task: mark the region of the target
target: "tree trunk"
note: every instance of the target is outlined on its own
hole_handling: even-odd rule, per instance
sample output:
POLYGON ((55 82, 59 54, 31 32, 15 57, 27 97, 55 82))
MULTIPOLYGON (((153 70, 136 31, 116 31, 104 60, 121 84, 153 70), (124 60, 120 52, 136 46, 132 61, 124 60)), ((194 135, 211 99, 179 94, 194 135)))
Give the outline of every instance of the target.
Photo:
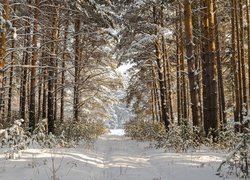
POLYGON ((80 17, 77 16, 75 20, 75 62, 74 66, 75 70, 74 93, 74 101, 73 105, 74 113, 74 120, 77 121, 79 120, 79 86, 79 79, 80 73, 79 75, 80 69, 79 65, 80 59, 80 38, 79 31, 80 33, 81 24, 80 17))
MULTIPOLYGON (((12 117, 12 102, 13 88, 12 90, 13 84, 13 80, 14 68, 13 66, 14 62, 13 64, 15 57, 15 53, 13 50, 11 53, 11 61, 10 65, 11 65, 10 69, 9 80, 9 84, 8 101, 8 108, 7 113, 8 121, 11 121, 12 117)), ((11 44, 11 48, 14 49, 15 45, 15 41, 16 40, 12 39, 11 44)), ((13 21, 12 24, 13 28, 15 25, 15 21, 13 21)), ((14 4, 13 10, 14 8, 14 12, 16 11, 16 7, 14 4)))
MULTIPOLYGON (((159 37, 156 37, 155 42, 155 52, 157 67, 158 76, 159 80, 160 96, 161 101, 161 105, 162 119, 164 123, 166 131, 167 129, 168 131, 169 127, 170 121, 169 121, 168 108, 166 100, 167 100, 166 93, 166 89, 164 81, 164 74, 163 59, 161 59, 162 55, 161 52, 161 48, 162 46, 160 42, 159 35, 159 31, 157 27, 156 31, 156 35, 159 37)), ((155 5, 153 8, 153 16, 155 20, 155 24, 159 24, 156 9, 155 5)))
MULTIPOLYGON (((248 59, 248 67, 250 67, 250 20, 249 5, 249 0, 244 1, 246 2, 246 7, 247 23, 247 28, 248 44, 248 57, 247 55, 248 59)), ((250 103, 250 68, 248 68, 248 85, 249 83, 248 92, 248 106, 250 103)))
POLYGON ((241 56, 240 54, 241 59, 241 63, 242 81, 242 100, 242 115, 246 116, 247 114, 247 107, 248 109, 247 102, 247 95, 246 78, 246 74, 245 65, 246 67, 245 61, 245 57, 244 40, 244 28, 243 15, 244 17, 243 10, 243 0, 240 0, 239 3, 239 9, 240 27, 240 42, 239 47, 240 45, 240 50, 241 56), (244 106, 244 110, 243 108, 244 106))
MULTIPOLYGON (((7 34, 5 30, 4 29, 1 33, 0 46, 0 106, 1 118, 4 119, 4 114, 3 116, 4 110, 4 103, 5 105, 4 98, 4 90, 5 92, 4 85, 4 69, 6 61, 6 49, 7 43, 6 36, 7 34)), ((3 13, 2 11, 3 17, 6 20, 10 19, 9 18, 9 0, 4 0, 3 3, 3 13)))
MULTIPOLYGON (((217 21, 217 17, 215 13, 215 34, 216 38, 215 41, 216 50, 216 54, 218 77, 218 83, 219 101, 219 112, 221 128, 223 129, 227 122, 226 118, 225 105, 224 85, 223 79, 222 68, 221 60, 222 61, 220 50, 220 46, 219 35, 218 27, 219 25, 217 21)), ((215 10, 216 12, 216 8, 215 6, 215 10)))
POLYGON ((65 83, 65 66, 67 58, 67 44, 68 32, 69 22, 67 19, 65 26, 64 33, 64 37, 63 54, 62 66, 61 83, 61 100, 59 101, 61 101, 60 105, 61 103, 60 110, 60 122, 63 122, 64 120, 64 99, 65 93, 64 89, 65 83))
MULTIPOLYGON (((48 68, 43 68, 42 73, 43 73, 42 82, 43 82, 42 87, 42 119, 46 119, 47 117, 47 99, 48 99, 47 95, 48 91, 46 90, 48 90, 47 86, 48 80, 48 68)), ((43 66, 47 66, 48 64, 48 60, 46 56, 47 56, 46 49, 48 48, 47 45, 44 45, 44 48, 42 50, 42 55, 41 59, 42 59, 43 66)), ((45 35, 43 38, 43 44, 45 44, 45 35)))
MULTIPOLYGON (((20 118, 25 120, 26 118, 26 107, 27 89, 27 68, 25 67, 22 70, 21 83, 20 100, 20 118)), ((25 32, 26 41, 25 45, 26 47, 26 51, 23 52, 23 63, 22 63, 24 66, 28 65, 30 56, 29 52, 30 46, 30 30, 29 23, 27 22, 24 24, 26 25, 25 32)))
POLYGON ((183 16, 181 12, 181 6, 179 3, 179 13, 180 19, 179 23, 180 29, 179 34, 180 32, 180 61, 181 79, 181 95, 182 109, 182 113, 183 117, 182 121, 184 120, 186 121, 188 117, 187 106, 187 96, 186 77, 185 70, 184 53, 184 49, 183 26, 183 16))
POLYGON ((204 121, 204 127, 206 135, 208 135, 210 129, 213 129, 213 134, 212 132, 213 137, 217 137, 217 130, 219 125, 218 122, 218 110, 217 105, 218 107, 217 92, 217 65, 215 59, 215 34, 214 13, 215 15, 214 8, 214 1, 212 0, 205 0, 203 10, 204 14, 203 25, 203 41, 202 39, 203 45, 203 55, 202 53, 203 64, 202 69, 203 67, 203 99, 204 121))
POLYGON ((161 101, 160 90, 158 77, 154 63, 152 63, 152 71, 154 79, 155 94, 156 100, 156 105, 157 111, 156 109, 158 120, 163 123, 164 123, 162 117, 161 105, 161 101))
POLYGON ((200 127, 201 123, 200 122, 198 102, 198 91, 199 89, 197 81, 196 74, 195 60, 193 52, 193 30, 192 21, 192 11, 191 4, 190 0, 185 0, 184 3, 185 30, 186 38, 186 54, 188 66, 188 70, 189 84, 191 100, 192 117, 193 121, 193 126, 195 126, 200 127))
POLYGON ((235 34, 235 9, 234 11, 235 4, 235 0, 231 0, 231 8, 232 6, 231 13, 232 28, 231 32, 232 36, 231 40, 232 48, 232 55, 231 60, 232 68, 234 76, 234 85, 235 101, 236 101, 235 103, 234 118, 235 122, 239 122, 239 120, 240 114, 239 116, 240 110, 239 91, 238 74, 237 68, 236 55, 236 50, 235 39, 236 41, 235 34))
MULTIPOLYGON (((209 28, 210 42, 209 47, 210 53, 210 68, 209 66, 210 80, 211 87, 210 98, 211 103, 210 106, 210 114, 211 128, 215 130, 217 132, 218 128, 219 128, 218 113, 218 101, 217 96, 218 92, 217 81, 217 65, 215 57, 215 50, 216 52, 215 45, 215 23, 214 25, 215 20, 215 16, 214 16, 216 12, 214 10, 214 0, 210 0, 209 3, 209 28)), ((217 136, 217 133, 216 133, 213 135, 217 136)))
MULTIPOLYGON (((182 110, 181 105, 182 107, 181 100, 181 92, 180 75, 180 46, 179 48, 180 44, 180 37, 178 32, 180 32, 179 22, 177 20, 176 22, 176 53, 176 78, 177 94, 177 121, 178 125, 181 125, 181 119, 183 115, 182 114, 182 110)), ((180 10, 176 10, 176 16, 178 16, 180 10)))
MULTIPOLYGON (((55 88, 55 70, 56 52, 56 45, 57 29, 57 14, 54 14, 53 21, 52 21, 54 26, 52 30, 52 36, 51 47, 51 51, 50 58, 48 64, 48 96, 47 105, 48 127, 48 133, 50 133, 54 134, 55 130, 55 126, 54 111, 54 103, 55 88)), ((57 11, 56 8, 55 11, 57 11)))
POLYGON ((37 54, 37 42, 38 24, 38 15, 39 11, 38 8, 39 4, 39 0, 36 0, 35 2, 34 15, 33 35, 33 54, 31 64, 31 69, 30 88, 30 93, 29 112, 29 129, 32 133, 35 128, 36 122, 36 105, 35 101, 36 95, 36 70, 37 54))
POLYGON ((239 103, 239 119, 241 123, 243 119, 243 118, 242 109, 243 109, 242 102, 243 104, 243 100, 242 91, 243 93, 242 84, 242 67, 241 69, 242 63, 241 56, 240 39, 239 21, 238 14, 239 16, 238 9, 238 0, 236 0, 234 3, 235 24, 236 38, 237 53, 237 57, 238 61, 237 60, 238 68, 238 83, 239 91, 238 89, 239 103))

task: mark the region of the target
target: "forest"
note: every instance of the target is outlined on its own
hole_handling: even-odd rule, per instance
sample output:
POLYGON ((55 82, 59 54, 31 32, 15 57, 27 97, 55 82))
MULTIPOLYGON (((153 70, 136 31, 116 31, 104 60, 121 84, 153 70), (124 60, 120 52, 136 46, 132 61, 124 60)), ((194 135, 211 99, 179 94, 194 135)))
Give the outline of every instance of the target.
MULTIPOLYGON (((176 152, 187 152, 205 147, 231 152, 218 167, 217 174, 222 177, 222 169, 227 163, 230 170, 235 169, 237 177, 248 179, 250 171, 250 132, 249 128, 250 120, 249 110, 250 92, 250 0, 244 0, 54 0, 0 0, 0 144, 2 148, 10 148, 9 159, 16 153, 27 148, 34 142, 45 149, 59 145, 63 147, 71 147, 73 141, 78 143, 82 140, 91 145, 108 132, 110 119, 124 128, 126 137, 141 142, 154 142, 152 146, 157 149, 172 150, 176 152), (124 66, 129 67, 122 72, 117 69, 124 66)), ((52 180, 57 180, 54 172, 52 180)), ((105 178, 111 180, 111 176, 105 178)))

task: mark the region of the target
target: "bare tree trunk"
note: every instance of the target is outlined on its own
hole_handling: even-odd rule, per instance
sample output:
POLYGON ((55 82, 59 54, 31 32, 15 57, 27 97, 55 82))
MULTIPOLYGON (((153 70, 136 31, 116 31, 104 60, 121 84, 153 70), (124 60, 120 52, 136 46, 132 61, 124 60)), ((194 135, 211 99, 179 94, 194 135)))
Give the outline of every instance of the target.
MULTIPOLYGON (((247 110, 248 106, 247 105, 247 95, 246 78, 245 61, 245 57, 244 40, 244 32, 243 11, 243 0, 240 0, 239 3, 239 9, 240 27, 240 42, 239 47, 240 45, 240 50, 241 56, 240 54, 241 59, 241 63, 242 81, 242 90, 243 95, 242 100, 242 108, 243 108, 243 106, 245 110, 247 110)), ((247 111, 245 111, 242 110, 242 115, 246 116, 247 115, 247 111)))
POLYGON ((203 25, 204 23, 203 34, 203 48, 202 52, 203 66, 202 65, 203 71, 203 99, 204 121, 204 127, 206 135, 208 135, 210 129, 212 128, 213 130, 213 134, 212 132, 213 137, 217 137, 217 130, 219 126, 218 119, 218 112, 217 85, 217 64, 215 60, 215 34, 214 13, 215 15, 214 6, 214 1, 212 0, 205 0, 203 10, 204 14, 203 25))
POLYGON ((198 101, 199 103, 198 96, 198 91, 199 89, 197 81, 196 74, 195 60, 193 52, 193 34, 192 17, 192 13, 191 4, 190 0, 185 0, 184 3, 184 10, 185 24, 186 44, 186 54, 188 66, 188 70, 189 84, 191 100, 192 117, 193 121, 193 126, 195 126, 200 127, 201 123, 200 122, 199 112, 198 101))
MULTIPOLYGON (((13 50, 11 53, 11 61, 10 65, 11 65, 9 77, 9 85, 8 100, 8 107, 7 114, 8 120, 9 122, 12 118, 12 102, 13 88, 12 90, 13 86, 13 78, 14 68, 13 66, 14 62, 13 64, 15 57, 15 53, 13 50)), ((15 41, 16 40, 12 39, 11 44, 11 48, 14 49, 15 45, 15 41)), ((12 24, 12 26, 15 26, 15 21, 13 21, 12 24)), ((13 7, 15 13, 16 10, 16 6, 13 7)))
POLYGON ((182 111, 183 119, 181 120, 187 120, 188 116, 187 107, 187 94, 186 79, 185 70, 184 53, 184 46, 183 29, 183 16, 181 10, 182 9, 180 3, 179 5, 179 13, 180 19, 179 23, 180 29, 179 34, 180 32, 180 61, 181 79, 181 93, 182 111))
MULTIPOLYGON (((54 102, 55 84, 55 70, 56 52, 56 45, 57 29, 57 13, 56 13, 53 18, 52 24, 54 25, 53 29, 52 30, 52 36, 50 58, 48 64, 49 68, 48 69, 48 98, 47 103, 48 103, 47 107, 48 125, 48 133, 50 133, 54 134, 55 130, 54 107, 54 102)), ((56 11, 54 12, 57 12, 56 8, 52 8, 56 11)))
POLYGON ((77 16, 75 20, 75 65, 74 63, 75 72, 74 93, 74 101, 73 105, 74 113, 74 120, 77 121, 79 120, 79 86, 79 79, 80 73, 79 75, 80 69, 79 65, 80 59, 80 38, 79 31, 80 33, 81 24, 80 17, 77 16))
MULTIPOLYGON (((22 71, 21 83, 20 100, 20 118, 25 119, 26 119, 26 107, 27 89, 27 77, 28 79, 27 73, 27 69, 25 66, 22 71)), ((26 22, 25 35, 26 41, 25 45, 26 47, 26 51, 24 51, 23 58, 23 65, 27 65, 29 64, 29 60, 30 54, 29 56, 30 42, 30 28, 28 22, 26 22)))
POLYGON ((238 0, 236 0, 234 3, 235 24, 236 38, 237 48, 238 70, 238 85, 239 89, 238 93, 239 99, 239 113, 240 121, 241 123, 243 119, 242 108, 243 110, 242 102, 243 104, 242 87, 242 70, 241 66, 242 66, 241 56, 240 39, 239 25, 238 10, 238 0))
MULTIPOLYGON (((178 125, 181 125, 181 119, 183 115, 182 114, 182 110, 181 105, 182 107, 181 100, 181 93, 180 70, 180 46, 179 48, 180 44, 180 36, 178 32, 180 32, 179 22, 177 20, 176 22, 176 53, 176 77, 177 93, 177 121, 178 125)), ((176 16, 178 16, 180 10, 178 10, 180 9, 176 10, 176 16)))
MULTIPOLYGON (((227 122, 226 120, 225 103, 224 86, 222 70, 221 57, 220 50, 220 46, 219 35, 217 17, 215 13, 215 36, 216 36, 215 40, 216 52, 216 56, 218 72, 218 83, 219 101, 219 113, 221 125, 222 129, 223 129, 227 122)), ((215 10, 216 12, 216 9, 215 10)))
POLYGON ((239 122, 239 120, 240 114, 239 116, 240 110, 239 91, 238 74, 237 67, 236 54, 236 50, 235 39, 236 41, 235 34, 235 9, 234 11, 235 4, 235 0, 231 0, 231 5, 232 9, 231 10, 232 32, 231 31, 232 37, 231 39, 232 43, 232 55, 231 60, 232 68, 234 75, 234 85, 235 101, 236 101, 235 104, 234 118, 235 122, 239 122))
MULTIPOLYGON (((164 81, 164 74, 163 59, 161 59, 161 48, 162 46, 160 42, 159 35, 159 31, 157 27, 156 31, 156 35, 158 36, 155 40, 155 52, 157 67, 158 76, 159 80, 160 92, 161 105, 162 119, 164 123, 166 131, 167 130, 168 130, 170 122, 169 119, 167 101, 166 103, 167 98, 166 95, 166 89, 164 81)), ((157 15, 156 8, 154 5, 153 10, 153 16, 155 20, 155 24, 160 24, 158 21, 158 17, 157 15)))
POLYGON ((217 136, 217 131, 219 127, 218 114, 218 98, 217 94, 218 90, 217 83, 217 65, 215 57, 215 23, 214 25, 215 19, 215 14, 216 12, 214 10, 214 0, 208 0, 209 2, 208 6, 209 8, 209 28, 210 42, 209 47, 210 53, 210 65, 209 69, 210 77, 210 81, 209 81, 211 85, 210 100, 211 104, 210 105, 210 114, 211 128, 215 130, 214 135, 215 136, 217 136))
MULTIPOLYGON (((249 3, 249 0, 244 1, 246 2, 246 9, 247 13, 246 11, 247 19, 247 28, 248 44, 248 67, 250 67, 250 20, 249 5, 250 7, 249 3)), ((248 106, 250 103, 250 68, 248 68, 248 85, 249 83, 248 92, 248 106)))
MULTIPOLYGON (((58 58, 56 57, 55 61, 55 65, 56 69, 55 68, 54 84, 55 87, 53 88, 55 89, 54 94, 54 117, 53 117, 55 122, 57 122, 57 118, 58 106, 58 67, 57 69, 58 65, 58 58)), ((57 22, 56 27, 56 40, 60 39, 59 38, 59 32, 60 34, 59 29, 60 28, 57 22)), ((58 46, 56 43, 55 47, 56 45, 55 49, 56 48, 55 52, 56 56, 58 53, 58 46)))
POLYGON ((59 101, 61 101, 60 105, 61 103, 60 110, 60 122, 63 122, 64 120, 64 97, 65 93, 64 89, 65 83, 65 67, 67 56, 67 46, 68 30, 69 22, 67 19, 65 26, 64 33, 64 37, 63 54, 62 66, 61 83, 61 100, 59 101))
POLYGON ((152 71, 154 79, 155 94, 156 100, 156 105, 157 111, 156 109, 158 120, 163 123, 164 123, 162 117, 161 105, 161 101, 160 90, 158 77, 157 73, 155 69, 155 65, 153 63, 152 65, 152 71))
POLYGON ((155 108, 155 103, 154 88, 154 82, 152 82, 150 87, 148 88, 150 88, 151 98, 151 105, 152 119, 153 124, 154 123, 156 118, 155 119, 156 115, 155 108))
MULTIPOLYGON (((47 87, 48 81, 47 83, 48 79, 48 68, 44 68, 42 71, 43 74, 42 79, 43 84, 42 85, 42 119, 46 119, 47 117, 47 95, 48 91, 47 87)), ((48 64, 48 60, 46 56, 47 55, 46 52, 47 45, 44 45, 43 49, 42 50, 42 56, 41 58, 43 66, 49 65, 48 64)), ((43 44, 45 44, 45 35, 43 38, 43 44)))
MULTIPOLYGON (((5 93, 4 84, 4 69, 6 61, 6 49, 7 43, 6 36, 6 32, 4 29, 1 33, 0 44, 0 105, 1 119, 4 119, 4 108, 5 104, 4 99, 4 91, 5 93)), ((9 18, 9 0, 4 0, 3 3, 3 13, 2 11, 3 17, 6 20, 10 19, 9 18)))
POLYGON ((30 93, 29 112, 29 128, 32 133, 35 128, 36 122, 36 105, 35 101, 36 95, 36 70, 37 54, 37 42, 38 24, 38 15, 39 11, 38 8, 39 4, 39 0, 36 0, 35 3, 34 16, 33 41, 33 54, 31 64, 32 66, 31 70, 30 89, 30 93))

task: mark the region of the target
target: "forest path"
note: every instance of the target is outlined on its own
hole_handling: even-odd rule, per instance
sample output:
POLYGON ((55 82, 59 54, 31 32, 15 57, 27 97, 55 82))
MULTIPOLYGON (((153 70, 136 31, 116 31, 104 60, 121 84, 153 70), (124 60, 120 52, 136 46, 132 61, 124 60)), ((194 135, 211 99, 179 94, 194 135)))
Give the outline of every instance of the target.
POLYGON ((161 149, 149 148, 149 142, 140 142, 134 141, 126 137, 122 134, 118 135, 111 132, 98 138, 97 142, 92 146, 87 146, 80 145, 74 148, 64 148, 44 149, 36 148, 23 150, 18 159, 12 160, 6 159, 6 149, 0 149, 0 180, 86 180, 201 180, 222 180, 215 173, 222 159, 224 159, 225 153, 213 152, 206 150, 197 152, 183 153, 175 153, 165 152, 161 149))
POLYGON ((147 150, 144 145, 134 141, 132 141, 127 138, 123 136, 115 135, 104 135, 96 142, 95 149, 98 154, 103 154, 103 170, 99 176, 97 180, 156 180, 161 179, 160 175, 157 170, 150 162, 150 157, 146 153, 147 150))
POLYGON ((103 170, 99 172, 98 177, 96 173, 96 177, 92 179, 99 180, 200 180, 201 178, 204 180, 212 180, 221 179, 215 175, 216 169, 222 158, 222 154, 204 151, 188 153, 164 153, 162 149, 149 148, 149 143, 143 142, 139 142, 131 140, 122 135, 107 134, 99 138, 95 145, 94 149, 98 155, 102 154, 103 164, 103 170))

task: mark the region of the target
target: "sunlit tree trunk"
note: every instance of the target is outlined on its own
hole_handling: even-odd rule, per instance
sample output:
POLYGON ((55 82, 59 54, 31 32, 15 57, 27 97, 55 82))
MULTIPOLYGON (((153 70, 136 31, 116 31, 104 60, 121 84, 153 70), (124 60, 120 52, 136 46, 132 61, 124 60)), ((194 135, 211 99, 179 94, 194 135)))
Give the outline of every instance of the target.
MULTIPOLYGON (((219 113, 221 128, 223 129, 227 122, 226 118, 225 105, 225 99, 224 88, 224 84, 222 70, 222 66, 221 62, 222 60, 220 51, 219 30, 218 32, 219 25, 217 21, 217 17, 215 13, 215 33, 216 39, 215 37, 216 45, 215 43, 216 49, 216 56, 218 72, 218 89, 219 95, 218 93, 219 99, 219 113)), ((216 8, 215 6, 215 10, 216 12, 216 8)))
POLYGON ((184 19, 185 25, 185 31, 186 39, 185 37, 186 43, 186 55, 188 66, 188 70, 189 84, 191 101, 192 117, 193 121, 193 125, 198 127, 201 125, 200 121, 199 112, 198 101, 199 103, 198 94, 199 89, 196 76, 196 71, 195 60, 193 52, 193 34, 192 15, 192 11, 191 4, 190 0, 185 0, 184 3, 184 13, 185 21, 184 19))
MULTIPOLYGON (((4 69, 6 61, 6 48, 7 44, 6 35, 7 35, 5 30, 4 29, 1 33, 0 44, 0 105, 1 119, 4 119, 4 108, 5 104, 4 99, 4 90, 5 92, 4 85, 4 69)), ((4 0, 3 3, 3 13, 2 11, 3 17, 6 20, 10 19, 9 18, 9 0, 4 0)), ((5 28, 4 26, 3 28, 5 28)))
POLYGON ((203 56, 202 54, 203 62, 203 95, 204 123, 204 127, 206 135, 208 135, 209 131, 211 128, 214 130, 212 134, 215 138, 217 135, 219 125, 218 120, 218 110, 217 87, 217 65, 215 57, 215 24, 214 13, 215 15, 214 6, 214 1, 212 0, 205 0, 203 10, 204 14, 203 25, 203 56))
MULTIPOLYGON (((155 55, 156 59, 158 76, 159 80, 160 96, 161 101, 161 105, 162 119, 164 123, 166 130, 168 130, 170 122, 169 121, 168 108, 166 100, 167 100, 166 93, 166 89, 164 81, 164 72, 163 61, 161 51, 162 46, 160 42, 159 31, 157 27, 156 31, 156 35, 159 37, 156 37, 154 44, 155 44, 155 55)), ((154 5, 153 10, 153 16, 155 20, 155 24, 157 24, 159 25, 156 7, 154 5)))

